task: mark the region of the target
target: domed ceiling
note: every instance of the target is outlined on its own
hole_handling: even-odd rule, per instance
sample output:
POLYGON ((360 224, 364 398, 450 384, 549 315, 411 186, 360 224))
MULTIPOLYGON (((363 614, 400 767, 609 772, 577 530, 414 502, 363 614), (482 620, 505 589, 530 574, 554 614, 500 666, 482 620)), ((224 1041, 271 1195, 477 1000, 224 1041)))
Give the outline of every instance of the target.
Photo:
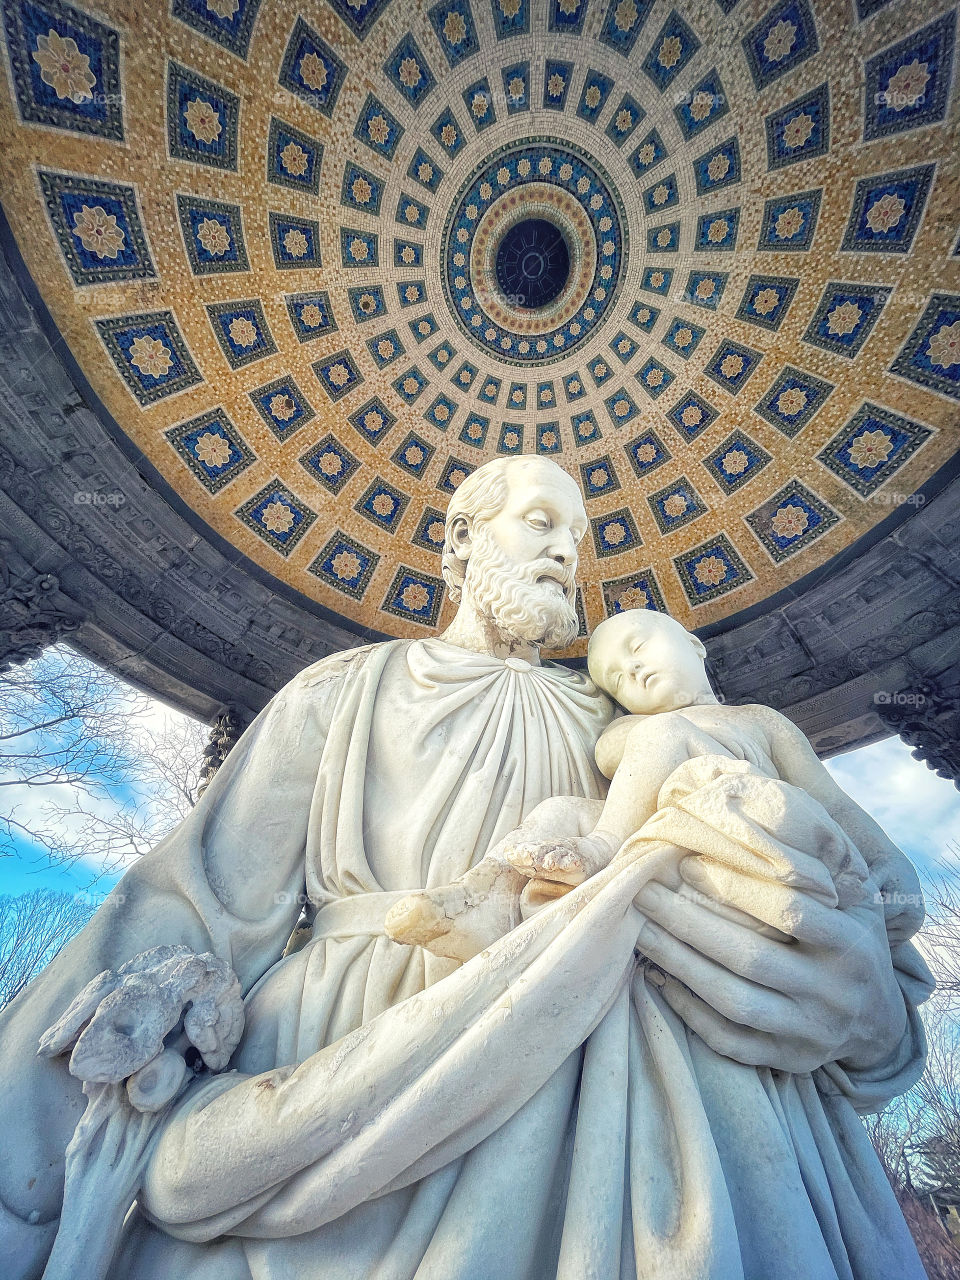
POLYGON ((104 0, 94 11, 41 0, 3 0, 9 80, 0 157, 5 212, 33 280, 82 371, 115 422, 200 519, 276 579, 356 624, 385 634, 420 635, 447 615, 439 564, 444 505, 464 475, 497 454, 550 455, 581 482, 592 528, 581 550, 582 612, 588 626, 621 606, 665 608, 690 628, 717 623, 780 592, 863 536, 918 490, 956 451, 960 375, 960 261, 956 127, 951 95, 956 11, 902 0, 674 0, 319 0, 297 7, 266 0, 174 0, 167 10, 104 0))

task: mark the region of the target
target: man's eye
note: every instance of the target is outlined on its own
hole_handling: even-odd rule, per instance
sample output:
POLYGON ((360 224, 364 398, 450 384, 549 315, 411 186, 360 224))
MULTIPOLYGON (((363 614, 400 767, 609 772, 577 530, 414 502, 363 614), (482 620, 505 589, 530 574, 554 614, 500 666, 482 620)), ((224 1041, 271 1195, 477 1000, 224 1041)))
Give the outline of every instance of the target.
POLYGON ((546 516, 537 514, 527 516, 528 523, 533 527, 540 529, 545 529, 549 527, 549 521, 546 516))

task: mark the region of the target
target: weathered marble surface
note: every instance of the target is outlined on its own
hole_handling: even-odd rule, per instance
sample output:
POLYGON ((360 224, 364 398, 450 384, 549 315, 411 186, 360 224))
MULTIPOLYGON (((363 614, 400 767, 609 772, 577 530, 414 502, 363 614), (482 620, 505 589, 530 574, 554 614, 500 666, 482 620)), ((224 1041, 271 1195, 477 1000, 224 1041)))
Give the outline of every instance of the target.
MULTIPOLYGON (((413 889, 449 884, 544 801, 562 795, 597 804, 606 787, 592 754, 613 706, 587 677, 538 663, 539 641, 567 626, 577 541, 587 524, 577 487, 550 462, 530 457, 478 470, 450 506, 445 572, 463 600, 453 629, 439 640, 389 642, 323 660, 288 684, 242 737, 185 823, 130 871, 92 923, 3 1018, 0 1057, 4 1094, 0 1271, 16 1280, 41 1276, 61 1208, 63 1156, 85 1099, 59 1060, 35 1058, 38 1039, 90 978, 155 945, 177 943, 227 960, 246 993, 244 1035, 227 1071, 198 1080, 177 1102, 149 1156, 142 1196, 110 1273, 114 1280, 154 1280, 180 1274, 218 1280, 361 1276, 440 1280, 632 1280, 644 1275, 754 1280, 774 1274, 889 1280, 923 1276, 905 1225, 857 1116, 908 1087, 923 1065, 916 1005, 929 992, 928 974, 908 939, 919 924, 919 885, 906 859, 890 852, 863 901, 843 909, 816 902, 787 883, 760 909, 752 876, 732 867, 721 888, 731 917, 721 918, 685 887, 683 853, 716 836, 718 807, 694 778, 658 834, 662 847, 596 873, 462 966, 384 936, 385 913, 413 889), (310 943, 281 960, 305 896, 318 908, 310 943), (757 933, 755 912, 793 941, 757 933), (679 865, 683 882, 676 889, 656 877, 679 865)), ((770 832, 768 814, 743 803, 743 824, 787 849, 823 836, 820 814, 770 832)))

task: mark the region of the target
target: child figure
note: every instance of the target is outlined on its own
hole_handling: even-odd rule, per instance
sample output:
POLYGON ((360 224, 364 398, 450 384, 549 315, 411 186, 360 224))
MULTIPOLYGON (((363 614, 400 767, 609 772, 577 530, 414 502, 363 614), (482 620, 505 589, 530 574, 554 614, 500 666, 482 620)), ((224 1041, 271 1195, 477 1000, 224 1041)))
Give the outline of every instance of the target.
POLYGON ((468 960, 521 921, 521 894, 529 901, 560 894, 604 868, 657 811, 660 790, 678 767, 697 757, 726 757, 744 763, 767 778, 791 784, 819 802, 850 840, 829 855, 835 864, 826 868, 833 883, 831 902, 843 908, 861 900, 868 867, 856 849, 881 857, 892 849, 886 835, 835 783, 800 730, 781 714, 764 705, 727 706, 717 701, 706 674, 704 644, 669 616, 649 610, 630 610, 607 619, 593 632, 587 652, 590 677, 630 714, 612 721, 596 745, 597 764, 612 783, 604 803, 564 798, 546 800, 466 874, 451 884, 411 894, 391 908, 385 923, 388 936, 454 959, 468 960))

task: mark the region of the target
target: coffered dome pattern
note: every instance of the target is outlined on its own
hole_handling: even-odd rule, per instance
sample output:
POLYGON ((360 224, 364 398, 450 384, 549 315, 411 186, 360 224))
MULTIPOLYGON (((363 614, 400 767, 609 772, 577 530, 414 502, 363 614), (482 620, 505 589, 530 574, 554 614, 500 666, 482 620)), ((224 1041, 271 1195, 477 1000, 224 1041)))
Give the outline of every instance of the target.
POLYGON ((32 278, 86 378, 119 428, 205 524, 276 579, 354 623, 385 634, 420 635, 452 613, 439 572, 444 508, 457 483, 489 457, 526 452, 552 456, 581 483, 592 528, 581 553, 583 628, 624 606, 665 609, 690 628, 718 623, 781 592, 861 538, 914 495, 956 452, 960 390, 960 234, 954 77, 956 10, 898 0, 423 0, 314 0, 295 9, 272 0, 173 0, 168 9, 137 12, 116 0, 85 9, 47 0, 2 0, 8 79, 0 160, 4 211, 32 278))

